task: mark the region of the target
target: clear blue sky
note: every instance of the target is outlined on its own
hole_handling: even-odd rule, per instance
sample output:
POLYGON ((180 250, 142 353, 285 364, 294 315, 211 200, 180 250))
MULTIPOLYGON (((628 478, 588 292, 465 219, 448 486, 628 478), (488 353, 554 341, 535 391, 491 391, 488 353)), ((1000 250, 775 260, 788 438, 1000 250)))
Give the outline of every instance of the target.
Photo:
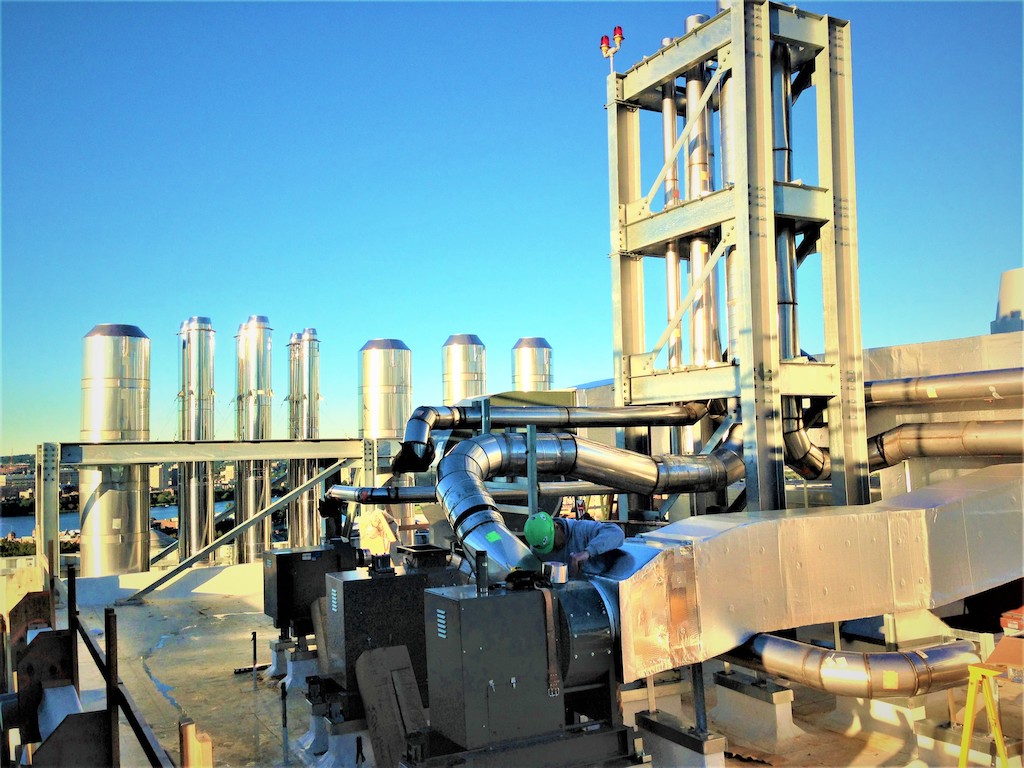
MULTIPOLYGON (((441 401, 440 348, 450 333, 476 333, 488 346, 489 390, 509 388, 511 346, 522 335, 544 335, 553 345, 556 387, 609 377, 612 369, 605 82, 608 69, 597 42, 620 23, 627 39, 615 63, 620 71, 659 48, 661 37, 681 35, 686 14, 714 11, 710 3, 258 3, 2 3, 2 451, 29 452, 42 440, 78 440, 82 338, 96 322, 136 323, 152 338, 152 438, 175 439, 178 326, 188 315, 209 315, 217 331, 217 438, 233 438, 234 334, 249 314, 267 314, 274 329, 275 432, 286 436, 287 335, 313 325, 322 338, 322 436, 355 436, 357 350, 371 337, 398 337, 412 347, 416 402, 441 401)), ((807 3, 807 9, 852 20, 863 333, 867 347, 988 333, 1001 271, 1021 265, 1021 3, 899 3, 807 3)), ((804 349, 821 349, 820 319, 802 324, 804 349)), ((652 294, 649 336, 660 334, 663 299, 652 294)), ((818 281, 811 260, 801 273, 801 287, 818 281)))

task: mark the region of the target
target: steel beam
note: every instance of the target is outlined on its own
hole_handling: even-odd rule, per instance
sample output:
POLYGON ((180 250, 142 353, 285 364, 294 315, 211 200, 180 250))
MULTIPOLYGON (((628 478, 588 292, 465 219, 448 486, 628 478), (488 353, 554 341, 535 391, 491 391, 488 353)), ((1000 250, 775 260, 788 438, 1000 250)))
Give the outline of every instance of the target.
POLYGON ((306 459, 362 458, 362 441, 355 439, 335 440, 301 440, 161 442, 108 443, 104 444, 69 443, 60 445, 60 463, 64 465, 95 466, 129 464, 153 464, 183 462, 306 459))
POLYGON ((828 414, 834 504, 840 505, 869 503, 866 421, 864 399, 854 156, 852 85, 848 23, 825 17, 818 22, 821 34, 827 34, 828 47, 817 56, 816 70, 819 170, 820 184, 831 191, 833 218, 822 225, 819 243, 822 263, 825 333, 825 360, 837 366, 837 396, 829 401, 828 414))

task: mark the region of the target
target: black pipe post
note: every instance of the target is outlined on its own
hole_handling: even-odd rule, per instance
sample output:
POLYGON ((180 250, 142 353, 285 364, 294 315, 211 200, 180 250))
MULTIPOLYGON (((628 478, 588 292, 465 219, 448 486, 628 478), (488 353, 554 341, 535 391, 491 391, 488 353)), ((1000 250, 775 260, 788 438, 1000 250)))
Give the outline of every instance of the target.
POLYGON ((695 732, 700 737, 706 736, 708 732, 705 693, 702 663, 698 662, 690 665, 694 709, 695 713, 695 732))
POLYGON ((480 550, 476 552, 475 558, 477 595, 481 597, 488 595, 489 584, 488 583, 488 570, 489 566, 488 559, 488 554, 486 550, 480 550))
POLYGON ((79 621, 78 617, 77 600, 76 569, 75 565, 68 563, 68 600, 67 613, 68 625, 71 647, 71 657, 72 681, 76 691, 80 693, 79 667, 78 656, 78 627, 79 621))
POLYGON ((252 659, 253 661, 252 665, 253 679, 253 691, 257 690, 258 675, 257 668, 257 632, 253 631, 251 634, 252 640, 252 659))
POLYGON ((115 768, 120 767, 119 722, 119 711, 118 700, 119 696, 117 646, 117 625, 115 609, 107 607, 105 611, 106 688, 107 706, 110 732, 111 765, 115 768))
POLYGON ((280 685, 281 699, 282 735, 283 763, 286 765, 290 763, 289 759, 288 738, 287 709, 287 687, 285 682, 281 681, 280 685))

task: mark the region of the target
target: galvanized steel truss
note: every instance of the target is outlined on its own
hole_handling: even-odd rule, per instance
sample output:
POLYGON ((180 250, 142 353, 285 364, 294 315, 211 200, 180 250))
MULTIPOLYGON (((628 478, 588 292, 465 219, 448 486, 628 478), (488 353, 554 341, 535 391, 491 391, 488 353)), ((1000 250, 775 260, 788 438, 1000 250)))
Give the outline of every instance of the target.
MULTIPOLYGON (((781 403, 783 396, 826 397, 835 504, 860 504, 869 501, 860 328, 849 23, 758 0, 736 4, 623 73, 608 78, 608 110, 616 405, 665 403, 729 397, 739 404, 745 426, 746 491, 749 509, 776 509, 785 507, 781 403), (718 80, 730 84, 733 182, 700 197, 651 213, 649 203, 667 174, 665 167, 649 193, 641 188, 640 110, 659 104, 663 86, 682 77, 702 61, 718 65, 701 104, 710 104, 718 80), (696 236, 705 237, 727 261, 730 332, 730 362, 657 370, 654 361, 677 322, 670 324, 652 351, 645 343, 643 259, 664 256, 668 244, 696 236), (821 256, 825 360, 783 359, 780 352, 775 229, 779 220, 793 222, 803 241, 796 258, 816 252, 821 256), (793 64, 794 98, 807 86, 815 86, 819 186, 774 181, 770 52, 775 42, 788 45, 793 64)), ((644 430, 624 429, 620 445, 637 451, 645 448, 644 430)), ((687 115, 687 132, 697 115, 687 115)), ((698 285, 710 268, 695 277, 698 285)))

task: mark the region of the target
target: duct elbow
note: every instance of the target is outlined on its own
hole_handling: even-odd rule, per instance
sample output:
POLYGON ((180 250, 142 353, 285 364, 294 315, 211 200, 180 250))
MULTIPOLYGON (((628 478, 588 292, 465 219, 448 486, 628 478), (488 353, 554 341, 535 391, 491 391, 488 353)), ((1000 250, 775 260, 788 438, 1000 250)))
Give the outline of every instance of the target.
POLYGON ((975 645, 969 641, 961 641, 912 651, 871 653, 839 652, 771 635, 757 635, 728 655, 742 662, 749 661, 767 672, 835 695, 868 698, 918 695, 955 686, 967 680, 969 665, 980 661, 975 645))

